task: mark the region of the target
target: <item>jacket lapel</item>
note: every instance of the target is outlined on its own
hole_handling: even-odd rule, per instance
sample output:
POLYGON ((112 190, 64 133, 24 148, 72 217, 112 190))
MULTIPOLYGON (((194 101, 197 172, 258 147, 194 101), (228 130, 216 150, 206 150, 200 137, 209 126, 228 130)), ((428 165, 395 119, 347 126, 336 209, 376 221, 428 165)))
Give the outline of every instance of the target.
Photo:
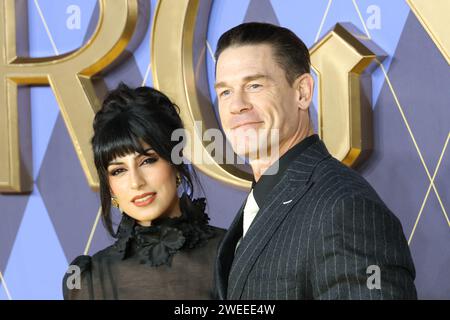
MULTIPOLYGON (((310 180, 311 175, 318 163, 322 160, 330 157, 323 143, 320 141, 308 148, 290 165, 281 179, 267 197, 264 207, 260 209, 252 224, 240 244, 234 255, 228 279, 228 287, 225 292, 228 299, 240 299, 248 276, 254 264, 269 241, 275 233, 288 213, 293 207, 305 194, 313 184, 310 180)), ((241 220, 240 227, 240 234, 242 235, 242 207, 239 215, 241 220)), ((227 245, 224 241, 223 246, 227 245)))
POLYGON ((217 298, 221 300, 225 300, 227 296, 228 277, 232 263, 234 258, 235 250, 237 244, 243 233, 243 211, 246 201, 242 205, 219 246, 216 260, 215 265, 215 270, 216 292, 217 298))

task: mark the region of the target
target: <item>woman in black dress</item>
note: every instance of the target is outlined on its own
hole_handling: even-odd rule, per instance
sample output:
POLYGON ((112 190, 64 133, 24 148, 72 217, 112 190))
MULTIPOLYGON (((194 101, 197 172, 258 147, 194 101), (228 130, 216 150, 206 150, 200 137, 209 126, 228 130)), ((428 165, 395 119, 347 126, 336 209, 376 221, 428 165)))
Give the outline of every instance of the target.
POLYGON ((193 185, 190 172, 186 165, 174 160, 181 155, 172 155, 172 151, 179 142, 171 139, 172 131, 183 128, 182 122, 173 103, 163 93, 148 87, 130 88, 122 84, 107 96, 94 120, 94 135, 92 142, 95 163, 99 176, 102 219, 109 233, 117 239, 113 245, 91 256, 78 256, 71 264, 70 271, 63 279, 63 299, 211 299, 213 284, 213 268, 217 247, 225 231, 208 225, 209 218, 205 212, 205 199, 192 199, 193 185), (111 206, 117 207, 123 214, 118 230, 114 232, 111 216, 111 206), (178 189, 187 191, 178 196, 178 189))

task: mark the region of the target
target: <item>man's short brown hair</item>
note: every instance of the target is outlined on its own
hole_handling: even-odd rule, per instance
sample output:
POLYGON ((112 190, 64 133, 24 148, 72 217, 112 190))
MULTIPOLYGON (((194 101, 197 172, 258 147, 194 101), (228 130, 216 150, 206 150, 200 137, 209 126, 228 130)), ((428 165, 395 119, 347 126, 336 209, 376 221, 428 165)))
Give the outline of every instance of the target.
POLYGON ((301 39, 293 32, 286 28, 266 23, 251 22, 241 24, 227 31, 219 38, 215 54, 216 62, 221 54, 226 48, 248 45, 252 45, 267 44, 271 46, 276 60, 285 72, 288 83, 292 85, 296 78, 302 74, 310 72, 310 58, 308 49, 301 39))

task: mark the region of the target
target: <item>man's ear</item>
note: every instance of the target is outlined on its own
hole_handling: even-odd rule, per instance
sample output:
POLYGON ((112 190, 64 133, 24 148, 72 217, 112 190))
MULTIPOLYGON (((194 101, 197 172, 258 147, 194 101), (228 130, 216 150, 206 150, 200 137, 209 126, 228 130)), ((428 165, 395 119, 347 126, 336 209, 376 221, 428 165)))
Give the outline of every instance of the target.
POLYGON ((314 80, 310 73, 304 73, 298 77, 294 82, 294 87, 297 91, 297 104, 299 108, 306 111, 309 107, 311 103, 313 95, 314 87, 314 80))

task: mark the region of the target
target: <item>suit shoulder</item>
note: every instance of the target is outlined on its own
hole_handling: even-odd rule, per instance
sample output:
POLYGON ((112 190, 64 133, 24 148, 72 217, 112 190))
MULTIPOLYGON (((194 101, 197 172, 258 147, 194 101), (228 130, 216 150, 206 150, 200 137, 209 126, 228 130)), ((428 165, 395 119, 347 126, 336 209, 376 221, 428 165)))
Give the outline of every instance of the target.
POLYGON ((335 158, 331 157, 319 162, 313 172, 312 178, 318 181, 327 181, 323 179, 326 178, 330 179, 332 177, 337 176, 341 178, 345 178, 348 182, 355 181, 367 184, 369 183, 362 177, 360 173, 349 167, 345 165, 335 158))
POLYGON ((331 157, 319 163, 315 169, 311 178, 315 185, 320 188, 325 185, 334 192, 331 194, 337 199, 353 198, 358 199, 365 199, 376 203, 383 206, 386 206, 375 190, 363 176, 355 170, 343 164, 336 159, 331 157))

